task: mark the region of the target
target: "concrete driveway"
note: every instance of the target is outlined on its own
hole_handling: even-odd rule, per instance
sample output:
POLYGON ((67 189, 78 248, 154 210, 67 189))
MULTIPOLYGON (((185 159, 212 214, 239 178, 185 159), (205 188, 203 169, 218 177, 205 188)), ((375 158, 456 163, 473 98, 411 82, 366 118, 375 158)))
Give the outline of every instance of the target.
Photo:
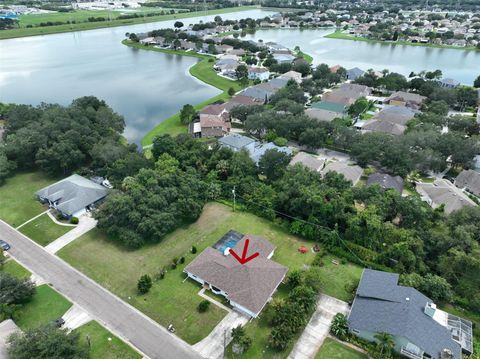
POLYGON ((74 228, 46 246, 45 248, 49 253, 54 254, 65 246, 84 234, 92 229, 96 227, 97 221, 88 215, 84 215, 79 218, 79 223, 74 228))
POLYGON ((341 313, 346 314, 350 310, 347 303, 332 297, 322 294, 317 303, 317 308, 302 334, 289 355, 288 359, 313 359, 329 333, 331 322, 336 313, 341 313))
POLYGON ((198 343, 193 346, 195 350, 201 354, 204 358, 215 359, 219 359, 223 357, 223 353, 224 345, 228 345, 231 341, 231 330, 239 325, 245 325, 248 321, 247 317, 239 313, 232 310, 224 318, 214 329, 208 336, 198 343))
POLYGON ((36 275, 44 279, 63 295, 97 321, 102 324, 114 334, 126 341, 139 350, 144 355, 152 359, 191 359, 200 357, 198 353, 194 351, 192 347, 129 304, 125 302, 59 258, 49 252, 4 222, 0 220, 0 239, 7 241, 11 246, 9 254, 36 275))

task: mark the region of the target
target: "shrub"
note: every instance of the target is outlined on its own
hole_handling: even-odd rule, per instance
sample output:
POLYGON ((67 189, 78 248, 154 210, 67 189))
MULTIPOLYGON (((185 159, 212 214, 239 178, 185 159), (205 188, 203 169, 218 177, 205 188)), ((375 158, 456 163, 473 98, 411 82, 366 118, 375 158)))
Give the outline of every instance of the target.
POLYGON ((191 251, 192 255, 193 254, 197 253, 197 248, 194 246, 192 246, 191 251))
POLYGON ((203 313, 207 311, 209 309, 210 303, 208 300, 202 300, 204 301, 200 302, 197 308, 198 312, 203 313))
POLYGON ((334 318, 331 325, 330 332, 332 334, 338 338, 342 340, 345 339, 348 334, 348 325, 346 317, 341 313, 337 313, 334 318))
POLYGON ((137 286, 138 291, 140 294, 144 294, 148 293, 152 286, 152 281, 151 277, 147 274, 143 275, 142 275, 138 281, 137 286))
POLYGON ((210 62, 214 62, 214 60, 215 59, 211 58, 207 61, 210 62))
POLYGON ((235 93, 235 92, 234 88, 230 87, 228 90, 228 94, 229 96, 233 96, 235 93))
POLYGON ((275 145, 282 147, 286 146, 288 144, 288 140, 286 138, 282 137, 278 137, 273 141, 275 145))
POLYGON ((176 269, 177 265, 177 264, 173 262, 173 264, 172 262, 170 267, 172 268, 170 269, 176 269))
POLYGON ((70 219, 70 223, 72 224, 76 224, 75 225, 79 223, 79 219, 76 217, 71 217, 70 219))
POLYGON ((185 258, 183 257, 181 257, 179 262, 181 263, 179 264, 183 264, 185 262, 185 258))

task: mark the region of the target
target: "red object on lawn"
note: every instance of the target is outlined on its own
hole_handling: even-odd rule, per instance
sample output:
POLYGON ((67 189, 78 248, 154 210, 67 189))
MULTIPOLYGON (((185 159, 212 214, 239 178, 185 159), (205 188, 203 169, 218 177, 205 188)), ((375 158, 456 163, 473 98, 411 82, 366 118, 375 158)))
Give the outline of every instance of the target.
POLYGON ((302 253, 307 253, 308 251, 308 249, 304 246, 300 246, 298 249, 299 252, 302 253))

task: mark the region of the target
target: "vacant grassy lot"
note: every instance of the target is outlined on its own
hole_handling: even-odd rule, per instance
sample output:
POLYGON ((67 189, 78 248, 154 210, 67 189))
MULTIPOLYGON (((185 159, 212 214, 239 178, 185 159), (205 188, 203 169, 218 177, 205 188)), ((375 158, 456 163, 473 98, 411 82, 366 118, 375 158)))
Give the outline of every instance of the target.
POLYGON ((367 359, 368 357, 364 354, 346 346, 330 338, 326 338, 324 343, 315 357, 315 359, 367 359))
POLYGON ((310 263, 313 258, 313 253, 301 254, 296 249, 301 245, 310 245, 306 242, 286 233, 278 226, 248 213, 239 212, 235 213, 228 207, 220 204, 212 203, 206 206, 202 215, 196 223, 176 231, 168 236, 159 244, 145 247, 136 251, 126 251, 108 241, 100 231, 94 230, 81 237, 60 251, 59 256, 154 319, 164 326, 173 323, 177 330, 178 335, 190 343, 194 343, 204 338, 223 317, 227 313, 211 305, 208 313, 198 314, 196 308, 202 298, 196 294, 200 290, 200 286, 190 281, 183 282, 184 276, 182 272, 184 266, 196 256, 188 252, 193 244, 198 248, 197 256, 204 248, 212 245, 230 229, 234 229, 245 234, 249 233, 263 236, 277 246, 274 257, 275 260, 292 268, 303 268, 305 263, 310 263), (169 265, 174 257, 179 258, 185 255, 185 265, 180 265, 174 270, 169 270, 164 280, 156 281, 150 293, 144 296, 138 296, 136 290, 137 279, 146 272, 152 276, 164 266, 169 265))
POLYGON ((62 226, 55 223, 51 219, 46 213, 42 215, 33 221, 20 228, 20 232, 33 240, 44 247, 66 233, 75 228, 71 226, 62 226))
POLYGON ((12 259, 10 259, 6 261, 1 269, 1 271, 3 271, 8 273, 16 277, 21 278, 30 277, 31 273, 17 262, 12 259))
POLYGON ((0 218, 14 227, 18 226, 38 214, 44 210, 43 206, 35 199, 35 192, 42 188, 56 181, 39 172, 28 172, 26 173, 19 173, 7 179, 5 183, 0 186, 0 218))
POLYGON ((23 330, 37 327, 41 325, 44 325, 62 316, 72 305, 71 303, 60 294, 46 284, 37 287, 37 292, 31 301, 22 307, 16 321, 17 325, 23 330))
POLYGON ((87 344, 87 335, 90 339, 90 359, 139 359, 143 357, 129 346, 102 326, 97 321, 91 321, 86 324, 76 329, 75 332, 80 334, 80 342, 83 344, 87 344))

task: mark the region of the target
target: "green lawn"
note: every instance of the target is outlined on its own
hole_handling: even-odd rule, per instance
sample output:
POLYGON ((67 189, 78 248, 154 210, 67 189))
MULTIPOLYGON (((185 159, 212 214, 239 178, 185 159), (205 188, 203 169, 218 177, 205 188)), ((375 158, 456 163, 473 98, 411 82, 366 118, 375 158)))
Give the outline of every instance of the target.
POLYGON ((1 271, 3 271, 8 273, 16 277, 21 278, 30 277, 31 273, 17 262, 12 259, 10 259, 6 261, 1 269, 1 271))
POLYGON ((346 346, 330 338, 326 338, 324 343, 315 357, 315 359, 367 359, 368 357, 364 354, 360 352, 346 346))
POLYGON ((46 213, 42 215, 33 221, 20 228, 19 231, 39 244, 45 246, 52 242, 66 233, 75 228, 71 226, 62 226, 55 223, 51 219, 46 213))
POLYGON ((35 192, 44 187, 49 185, 55 181, 55 179, 50 178, 39 172, 28 172, 26 173, 19 173, 7 179, 5 183, 0 186, 0 218, 11 225, 16 227, 45 210, 43 206, 35 199, 35 192))
POLYGON ((95 321, 91 321, 86 324, 76 329, 75 332, 80 334, 80 343, 88 345, 87 336, 90 338, 90 359, 139 359, 143 357, 124 342, 95 321))
MULTIPOLYGON (((254 6, 243 6, 237 7, 219 9, 204 11, 193 12, 177 14, 171 14, 120 20, 116 19, 111 21, 93 22, 82 22, 74 24, 54 25, 56 26, 38 27, 27 28, 23 27, 7 30, 0 30, 0 39, 5 39, 21 37, 42 35, 67 32, 88 30, 111 27, 123 26, 135 24, 161 21, 188 18, 201 16, 227 13, 238 12, 258 8, 254 6)), ((27 20, 28 21, 36 21, 34 20, 27 20)))
MULTIPOLYGON (((163 49, 144 45, 129 40, 125 40, 121 42, 128 46, 140 49, 183 56, 187 56, 199 58, 199 62, 190 68, 189 73, 198 79, 223 91, 222 93, 201 103, 194 105, 195 109, 199 110, 207 105, 220 100, 229 100, 228 90, 232 88, 237 92, 246 87, 242 85, 237 81, 230 80, 220 76, 216 72, 213 67, 215 63, 208 61, 214 58, 208 55, 199 54, 195 52, 169 49, 163 49)), ((180 120, 179 113, 176 114, 164 120, 149 132, 142 140, 142 145, 147 146, 151 145, 156 135, 168 133, 172 135, 176 135, 187 132, 187 126, 181 124, 180 120)))
POLYGON ((192 225, 177 230, 168 236, 159 244, 145 247, 135 251, 126 251, 109 242, 99 230, 91 231, 62 249, 58 254, 65 260, 157 321, 164 326, 173 323, 177 330, 177 334, 189 343, 194 343, 204 338, 223 317, 227 313, 212 305, 207 313, 199 314, 196 309, 199 302, 203 300, 197 293, 201 288, 196 283, 189 281, 183 282, 184 276, 182 272, 184 265, 190 262, 194 257, 189 251, 193 244, 197 247, 199 253, 208 246, 212 245, 230 229, 234 229, 243 233, 257 234, 266 238, 277 246, 273 259, 292 268, 303 268, 304 264, 313 261, 314 253, 301 254, 296 249, 301 245, 311 246, 311 244, 286 233, 277 225, 248 213, 240 212, 235 213, 227 206, 211 202, 205 208, 199 220, 192 225), (156 281, 150 293, 144 296, 137 296, 136 284, 139 277, 146 273, 153 275, 163 267, 169 264, 174 257, 179 258, 185 256, 185 264, 169 271, 163 280, 156 281))
POLYGON ((22 307, 15 321, 20 328, 24 330, 34 328, 48 323, 62 316, 72 305, 69 301, 60 294, 46 284, 37 287, 37 292, 34 296, 33 299, 22 307))
POLYGON ((479 49, 473 46, 467 47, 460 47, 452 45, 437 44, 423 43, 413 43, 409 41, 405 41, 401 40, 395 42, 391 41, 376 40, 359 36, 356 36, 339 31, 336 31, 323 37, 327 38, 358 41, 395 45, 418 46, 436 48, 445 48, 461 50, 474 51, 479 51, 479 49))

